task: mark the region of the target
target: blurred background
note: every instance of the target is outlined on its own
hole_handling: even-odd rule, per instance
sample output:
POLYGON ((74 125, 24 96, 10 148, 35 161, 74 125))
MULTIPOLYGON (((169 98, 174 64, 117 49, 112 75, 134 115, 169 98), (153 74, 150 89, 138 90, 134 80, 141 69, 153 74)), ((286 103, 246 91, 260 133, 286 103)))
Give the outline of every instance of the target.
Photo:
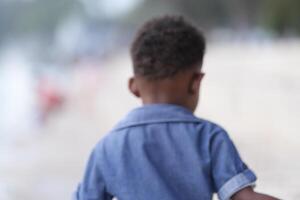
POLYGON ((91 149, 103 135, 107 133, 113 125, 131 109, 140 105, 138 100, 131 96, 127 90, 127 80, 131 74, 131 65, 128 50, 134 34, 138 27, 146 20, 154 16, 168 14, 183 14, 191 19, 204 30, 208 43, 207 53, 204 64, 205 79, 202 85, 201 101, 196 113, 200 117, 216 121, 227 129, 247 164, 257 173, 258 179, 256 189, 284 199, 300 200, 300 161, 299 157, 300 147, 300 38, 300 0, 294 0, 163 0, 61 0, 57 1, 45 0, 0 0, 0 200, 62 200, 70 198, 82 176, 86 162, 91 149))

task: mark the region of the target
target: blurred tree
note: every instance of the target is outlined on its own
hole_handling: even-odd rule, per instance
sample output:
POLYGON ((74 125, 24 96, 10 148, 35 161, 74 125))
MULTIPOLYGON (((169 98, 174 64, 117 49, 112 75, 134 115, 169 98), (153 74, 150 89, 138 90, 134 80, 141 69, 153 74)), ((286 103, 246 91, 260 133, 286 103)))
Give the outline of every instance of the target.
POLYGON ((300 1, 298 0, 265 0, 264 6, 264 10, 266 11, 264 19, 265 24, 270 28, 274 30, 281 35, 284 35, 293 32, 300 34, 300 1))
POLYGON ((119 20, 123 23, 124 23, 133 27, 139 26, 142 23, 150 18, 161 15, 173 13, 178 13, 178 11, 175 4, 171 2, 171 3, 167 0, 144 0, 131 12, 127 14, 128 15, 124 17, 120 19, 119 20))
POLYGON ((176 4, 178 9, 183 13, 188 16, 194 19, 198 22, 203 26, 207 28, 218 24, 219 25, 228 25, 229 23, 229 15, 225 8, 226 8, 223 4, 227 2, 220 0, 201 0, 203 1, 195 0, 172 0, 176 4))
POLYGON ((183 14, 193 19, 206 29, 218 27, 241 28, 251 28, 259 26, 263 28, 269 28, 281 34, 292 31, 300 32, 300 0, 294 0, 248 0, 145 0, 143 4, 131 15, 131 21, 143 21, 151 16, 160 15, 168 13, 171 14, 178 13, 183 14))
POLYGON ((259 20, 257 15, 259 10, 260 0, 254 0, 250 1, 244 0, 145 0, 143 4, 139 7, 136 10, 130 17, 134 20, 148 19, 149 17, 158 15, 179 13, 189 17, 197 22, 202 26, 209 29, 217 26, 228 27, 239 27, 242 25, 247 26, 255 24, 259 20))
POLYGON ((0 3, 0 19, 1 27, 6 27, 1 29, 0 28, 0 33, 2 33, 2 36, 9 35, 14 35, 18 36, 32 34, 41 34, 45 36, 49 36, 54 32, 55 28, 60 21, 62 19, 67 16, 72 12, 79 12, 81 4, 76 1, 72 0, 48 1, 50 0, 40 0, 36 1, 11 1, 13 2, 5 1, 0 3))
MULTIPOLYGON (((239 28, 251 28, 257 26, 267 27, 283 35, 289 32, 296 32, 300 33, 300 1, 298 0, 209 0, 145 0, 140 3, 138 7, 126 16, 116 19, 110 23, 118 22, 130 26, 135 27, 151 17, 166 14, 183 14, 191 18, 206 29, 218 27, 239 28)), ((0 42, 9 36, 10 37, 28 36, 33 35, 43 38, 51 38, 61 20, 71 15, 76 15, 82 17, 87 21, 97 21, 102 24, 106 22, 100 17, 89 16, 89 13, 85 10, 87 2, 92 8, 94 0, 61 0, 57 1, 47 0, 42 0, 22 1, 0 1, 0 42)))

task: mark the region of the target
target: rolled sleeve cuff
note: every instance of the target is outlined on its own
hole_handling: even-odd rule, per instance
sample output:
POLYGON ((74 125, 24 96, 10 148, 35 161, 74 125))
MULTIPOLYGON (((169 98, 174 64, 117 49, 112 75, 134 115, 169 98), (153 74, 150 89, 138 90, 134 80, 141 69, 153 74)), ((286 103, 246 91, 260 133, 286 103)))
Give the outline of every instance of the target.
POLYGON ((246 187, 255 185, 256 177, 254 173, 251 170, 247 169, 246 170, 239 174, 238 174, 230 179, 219 189, 218 194, 220 200, 229 200, 231 196, 240 190, 246 187))

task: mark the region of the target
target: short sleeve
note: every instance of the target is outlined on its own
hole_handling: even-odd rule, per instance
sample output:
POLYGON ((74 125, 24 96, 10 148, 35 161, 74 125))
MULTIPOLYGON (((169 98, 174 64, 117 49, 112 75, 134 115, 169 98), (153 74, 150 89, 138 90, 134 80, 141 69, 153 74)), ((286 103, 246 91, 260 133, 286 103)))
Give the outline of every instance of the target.
POLYGON ((91 154, 87 164, 83 180, 82 181, 78 186, 77 190, 76 191, 73 195, 73 200, 111 200, 113 197, 108 193, 106 191, 105 181, 104 180, 101 171, 101 167, 99 163, 99 159, 97 156, 97 152, 94 150, 91 154))
POLYGON ((246 187, 250 186, 254 186, 256 179, 255 174, 247 166, 241 159, 239 154, 233 143, 226 132, 223 129, 214 135, 211 141, 211 148, 212 172, 212 176, 214 184, 215 192, 217 192, 218 196, 220 200, 229 200, 231 196, 240 190, 246 187))

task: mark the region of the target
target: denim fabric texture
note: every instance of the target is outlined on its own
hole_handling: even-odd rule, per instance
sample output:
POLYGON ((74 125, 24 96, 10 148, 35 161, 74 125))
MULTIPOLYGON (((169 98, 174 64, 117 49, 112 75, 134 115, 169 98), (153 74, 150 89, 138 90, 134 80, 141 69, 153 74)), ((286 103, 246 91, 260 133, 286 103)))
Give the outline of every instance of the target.
POLYGON ((211 200, 213 193, 217 193, 220 200, 228 200, 235 193, 245 187, 254 185, 256 178, 255 174, 247 167, 241 159, 237 150, 225 130, 216 124, 196 117, 190 111, 183 107, 169 104, 154 104, 143 106, 133 110, 122 120, 105 136, 99 142, 93 150, 88 161, 84 177, 73 196, 73 200, 108 200, 115 197, 119 200, 211 200))

